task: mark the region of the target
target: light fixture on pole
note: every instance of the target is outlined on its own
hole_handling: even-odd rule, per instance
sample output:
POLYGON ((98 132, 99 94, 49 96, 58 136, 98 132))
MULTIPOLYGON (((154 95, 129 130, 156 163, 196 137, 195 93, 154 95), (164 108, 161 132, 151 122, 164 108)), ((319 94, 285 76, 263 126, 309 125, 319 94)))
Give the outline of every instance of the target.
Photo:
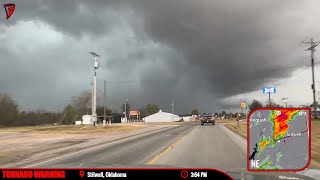
POLYGON ((96 108, 96 88, 97 90, 96 85, 96 73, 97 75, 96 70, 98 69, 99 65, 98 60, 97 62, 97 57, 100 57, 100 55, 98 55, 98 54, 94 52, 90 52, 94 57, 94 72, 93 89, 93 100, 92 98, 93 107, 92 122, 95 127, 97 119, 96 108))

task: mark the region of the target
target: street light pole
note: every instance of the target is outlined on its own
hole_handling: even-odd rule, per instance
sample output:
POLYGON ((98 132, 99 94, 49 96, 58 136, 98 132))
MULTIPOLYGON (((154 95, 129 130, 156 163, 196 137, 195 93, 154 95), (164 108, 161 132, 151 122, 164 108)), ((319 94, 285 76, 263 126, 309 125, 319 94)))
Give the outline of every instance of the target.
POLYGON ((93 108, 92 121, 94 126, 96 126, 97 117, 96 110, 96 77, 97 73, 96 70, 98 69, 99 65, 99 63, 97 61, 97 57, 100 57, 100 55, 98 55, 98 54, 94 52, 90 52, 94 57, 94 73, 93 88, 93 99, 92 104, 93 102, 93 108))

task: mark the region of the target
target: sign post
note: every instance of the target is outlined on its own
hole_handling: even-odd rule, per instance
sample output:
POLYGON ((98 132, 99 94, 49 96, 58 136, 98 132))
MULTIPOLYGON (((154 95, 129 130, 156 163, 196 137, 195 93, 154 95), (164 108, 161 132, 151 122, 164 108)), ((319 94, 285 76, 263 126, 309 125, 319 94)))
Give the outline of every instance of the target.
POLYGON ((283 103, 285 103, 287 109, 288 97, 285 97, 281 99, 283 103))
POLYGON ((244 113, 246 118, 246 111, 247 105, 245 101, 242 101, 241 104, 241 110, 243 114, 243 110, 244 108, 244 113))
POLYGON ((276 93, 276 87, 264 87, 263 89, 262 87, 263 94, 269 94, 269 108, 271 108, 271 101, 270 94, 272 93, 276 93))

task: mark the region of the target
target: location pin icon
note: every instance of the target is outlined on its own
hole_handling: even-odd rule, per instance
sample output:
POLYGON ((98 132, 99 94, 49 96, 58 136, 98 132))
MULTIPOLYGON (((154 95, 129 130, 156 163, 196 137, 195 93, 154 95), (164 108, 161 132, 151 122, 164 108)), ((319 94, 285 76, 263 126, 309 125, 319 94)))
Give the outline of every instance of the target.
POLYGON ((79 173, 81 177, 81 179, 84 175, 84 171, 80 171, 79 173))

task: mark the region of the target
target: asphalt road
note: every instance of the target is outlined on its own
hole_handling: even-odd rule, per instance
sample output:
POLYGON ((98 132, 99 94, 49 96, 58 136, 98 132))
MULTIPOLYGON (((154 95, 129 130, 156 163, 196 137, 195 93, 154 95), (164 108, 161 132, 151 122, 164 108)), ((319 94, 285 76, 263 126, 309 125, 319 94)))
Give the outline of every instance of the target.
POLYGON ((216 168, 222 170, 229 170, 246 168, 246 144, 244 139, 237 135, 232 132, 221 125, 217 124, 214 126, 210 124, 207 124, 203 126, 199 126, 194 129, 177 144, 170 150, 156 160, 153 164, 163 164, 181 167, 190 168, 205 168, 209 167, 216 168))
POLYGON ((46 167, 50 168, 59 167, 101 167, 118 166, 133 167, 144 164, 162 151, 169 146, 186 134, 191 130, 199 124, 197 123, 191 123, 184 125, 178 126, 174 126, 166 129, 162 131, 158 131, 154 133, 140 136, 132 138, 128 140, 127 139, 105 144, 106 145, 99 145, 99 147, 85 151, 74 152, 69 155, 67 154, 57 158, 49 159, 44 161, 26 165, 25 167, 46 167))
POLYGON ((190 124, 170 128, 163 131, 141 136, 134 138, 113 143, 108 143, 95 149, 71 154, 34 164, 29 164, 28 167, 80 167, 141 167, 145 164, 150 165, 145 167, 157 166, 170 167, 212 167, 223 170, 226 169, 233 169, 246 168, 246 144, 238 137, 234 133, 218 124, 214 126, 208 124, 201 127, 199 123, 195 122, 190 124))

